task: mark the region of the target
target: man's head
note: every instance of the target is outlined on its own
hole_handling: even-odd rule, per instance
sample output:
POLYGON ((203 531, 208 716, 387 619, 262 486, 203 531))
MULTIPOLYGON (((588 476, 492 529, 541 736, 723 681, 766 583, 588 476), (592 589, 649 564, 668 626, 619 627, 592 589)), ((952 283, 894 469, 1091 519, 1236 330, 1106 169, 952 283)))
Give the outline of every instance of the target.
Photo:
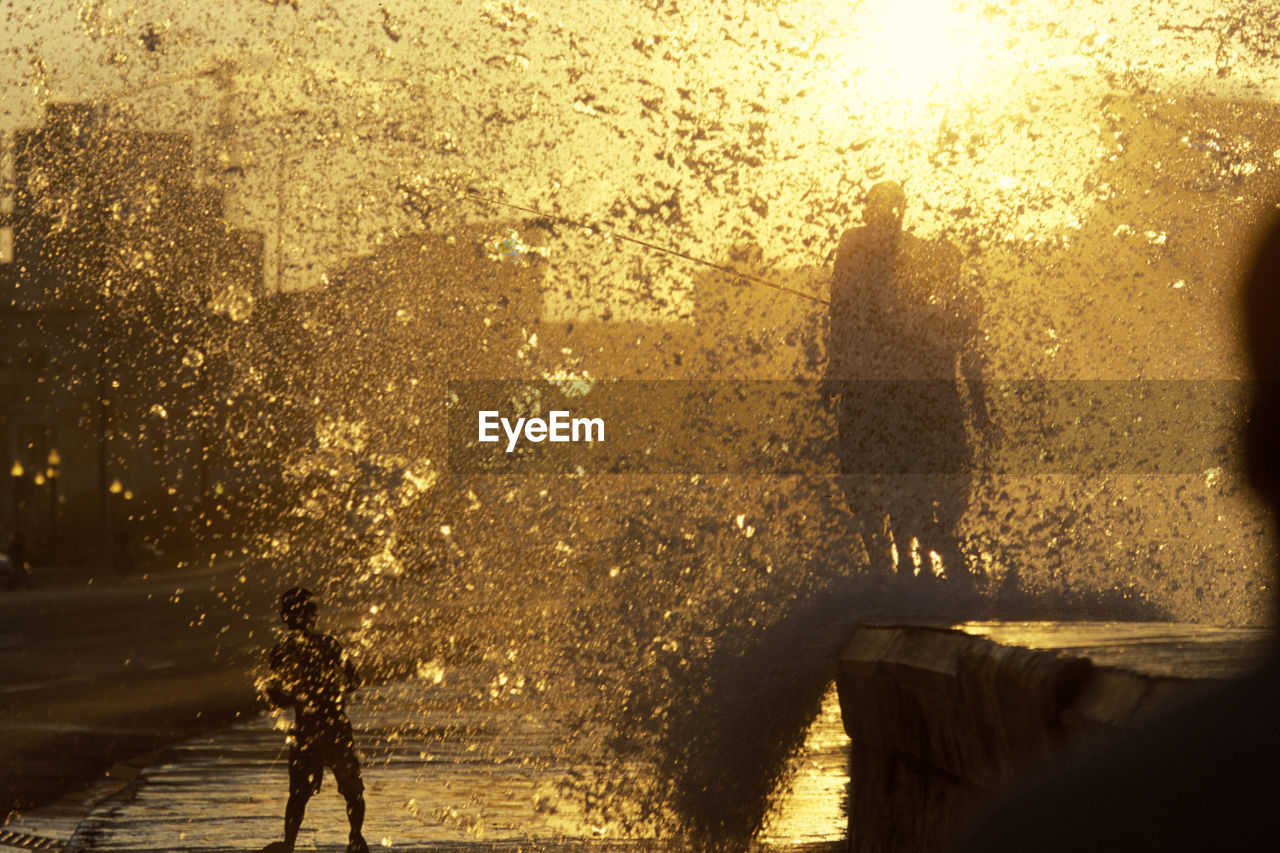
POLYGON ((317 613, 317 606, 310 591, 302 587, 293 587, 282 593, 280 597, 280 613, 282 619, 288 627, 295 629, 304 629, 311 628, 315 621, 317 613))
POLYGON ((901 184, 893 181, 885 181, 876 184, 868 191, 864 205, 863 220, 869 227, 896 231, 901 228, 906 204, 906 196, 901 184))

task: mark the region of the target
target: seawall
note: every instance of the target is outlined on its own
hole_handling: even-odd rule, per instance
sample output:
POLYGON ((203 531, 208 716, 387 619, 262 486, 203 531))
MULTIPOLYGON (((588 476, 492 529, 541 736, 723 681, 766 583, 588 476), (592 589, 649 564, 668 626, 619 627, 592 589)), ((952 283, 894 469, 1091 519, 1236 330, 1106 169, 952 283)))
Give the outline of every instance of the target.
POLYGON ((1140 723, 1145 716, 1241 673, 1260 661, 1270 634, 1262 629, 1233 629, 1170 623, 1103 623, 1022 622, 949 625, 864 625, 856 629, 839 662, 837 680, 844 726, 851 740, 848 849, 853 853, 921 853, 947 850, 974 819, 1019 781, 1064 752, 1095 743, 1140 723))

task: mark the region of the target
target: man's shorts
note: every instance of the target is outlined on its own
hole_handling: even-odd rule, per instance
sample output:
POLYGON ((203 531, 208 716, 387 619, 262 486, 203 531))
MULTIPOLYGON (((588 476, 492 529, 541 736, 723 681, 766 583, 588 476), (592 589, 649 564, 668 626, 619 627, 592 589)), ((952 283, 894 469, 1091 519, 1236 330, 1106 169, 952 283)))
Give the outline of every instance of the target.
POLYGON ((295 733, 290 740, 289 767, 289 784, 290 796, 304 792, 309 796, 317 794, 321 789, 324 767, 330 768, 334 775, 339 792, 345 799, 360 795, 364 789, 358 760, 350 727, 344 730, 307 734, 295 733))

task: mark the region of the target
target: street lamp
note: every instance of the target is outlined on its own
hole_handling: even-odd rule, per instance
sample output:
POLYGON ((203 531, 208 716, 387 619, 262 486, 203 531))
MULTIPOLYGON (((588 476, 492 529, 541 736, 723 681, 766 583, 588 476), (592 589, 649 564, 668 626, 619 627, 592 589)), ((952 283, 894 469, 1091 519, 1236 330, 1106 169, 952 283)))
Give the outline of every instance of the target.
POLYGON ((14 536, 18 535, 20 526, 20 490, 25 472, 24 468, 20 460, 15 459, 10 470, 12 481, 13 525, 14 536))
POLYGON ((56 447, 50 451, 47 461, 46 477, 50 485, 51 505, 50 519, 51 525, 51 546, 56 548, 57 542, 58 491, 57 486, 61 459, 56 447))

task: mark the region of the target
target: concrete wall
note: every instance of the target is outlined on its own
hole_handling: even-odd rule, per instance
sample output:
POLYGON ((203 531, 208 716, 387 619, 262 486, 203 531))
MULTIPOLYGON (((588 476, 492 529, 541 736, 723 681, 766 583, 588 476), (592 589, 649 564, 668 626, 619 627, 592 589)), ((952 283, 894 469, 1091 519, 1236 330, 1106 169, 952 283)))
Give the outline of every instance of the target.
POLYGON ((839 662, 838 687, 845 729, 851 738, 849 850, 864 853, 922 853, 946 850, 973 820, 1017 780, 1065 750, 1107 737, 1203 686, 1238 674, 1259 659, 1266 631, 1152 623, 977 623, 961 626, 863 626, 856 631, 839 662))

